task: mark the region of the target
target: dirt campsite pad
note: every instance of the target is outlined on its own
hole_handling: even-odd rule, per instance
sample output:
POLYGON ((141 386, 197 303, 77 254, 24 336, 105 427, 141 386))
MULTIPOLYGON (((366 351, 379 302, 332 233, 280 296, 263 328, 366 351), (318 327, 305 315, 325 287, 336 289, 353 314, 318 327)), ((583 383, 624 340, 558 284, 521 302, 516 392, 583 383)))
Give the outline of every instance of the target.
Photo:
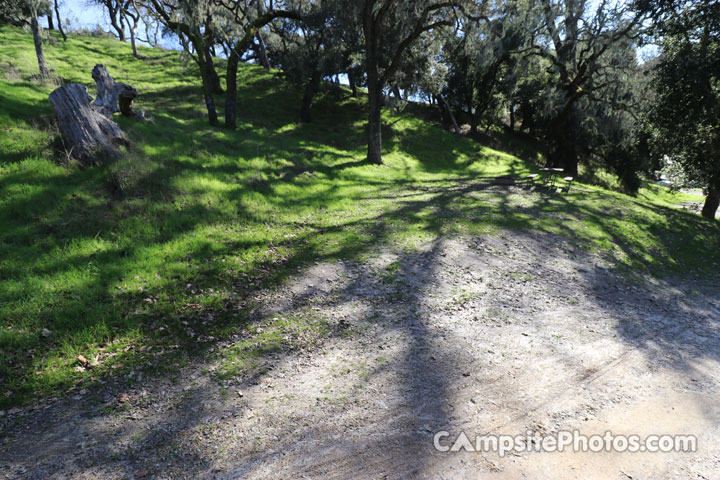
POLYGON ((253 344, 242 337, 217 349, 238 355, 213 355, 191 361, 176 379, 147 377, 127 388, 111 384, 103 391, 81 393, 35 411, 3 415, 0 457, 0 478, 204 478, 233 479, 310 478, 384 479, 431 478, 436 479, 635 479, 720 478, 720 404, 717 400, 720 377, 720 286, 717 279, 637 281, 621 275, 597 255, 576 248, 566 237, 506 231, 494 236, 442 238, 414 249, 383 247, 366 260, 313 264, 299 271, 280 288, 262 293, 265 300, 256 313, 257 335, 269 334, 283 326, 281 343, 295 347, 249 352, 253 344), (476 435, 555 435, 564 430, 586 435, 693 435, 698 441, 696 453, 558 452, 440 452, 433 446, 438 432, 446 431, 443 443, 449 445, 463 432, 472 440, 476 435), (253 358, 243 374, 227 375, 234 363, 253 358))

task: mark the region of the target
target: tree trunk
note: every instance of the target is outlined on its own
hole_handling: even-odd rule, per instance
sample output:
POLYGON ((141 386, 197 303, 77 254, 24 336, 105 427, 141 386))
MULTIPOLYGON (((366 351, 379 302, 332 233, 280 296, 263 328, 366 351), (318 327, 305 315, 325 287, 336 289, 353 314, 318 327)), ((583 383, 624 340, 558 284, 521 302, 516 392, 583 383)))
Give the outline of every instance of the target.
POLYGON ((63 41, 67 41, 67 37, 62 26, 62 23, 58 4, 58 0, 54 0, 54 9, 57 21, 58 29, 63 37, 63 41))
POLYGON ((50 77, 50 75, 44 55, 42 47, 42 43, 40 29, 37 16, 34 11, 31 20, 31 28, 33 35, 34 44, 41 78, 45 79, 50 77))
POLYGON ((75 83, 63 85, 51 93, 49 97, 58 117, 58 124, 71 150, 71 155, 79 160, 94 162, 100 160, 105 156, 114 156, 117 152, 117 147, 121 145, 128 145, 129 141, 127 137, 117 124, 91 107, 87 88, 83 85, 75 83))
POLYGON ((438 100, 446 112, 451 123, 454 129, 455 133, 460 133, 460 129, 450 106, 446 99, 439 95, 437 96, 438 100))
POLYGON ((359 97, 358 96, 355 74, 353 70, 349 70, 347 73, 350 89, 351 87, 352 96, 355 98, 359 97))
POLYGON ((515 106, 513 102, 509 102, 509 112, 510 130, 513 131, 515 130, 515 106))
POLYGON ((383 164, 382 155, 381 114, 381 92, 374 91, 369 93, 369 102, 368 143, 368 151, 367 158, 370 163, 381 165, 383 164))
POLYGON ((193 40, 193 44, 197 52, 198 52, 197 59, 200 71, 204 98, 208 115, 209 124, 212 126, 218 126, 218 119, 213 96, 213 83, 211 70, 208 65, 204 53, 204 48, 198 48, 201 46, 195 44, 195 40, 193 40))
POLYGON ((394 97, 399 101, 402 100, 401 93, 399 87, 395 85, 392 90, 393 92, 394 97))
POLYGON ((130 28, 130 33, 131 45, 134 57, 140 59, 141 57, 138 53, 136 45, 136 36, 138 20, 134 20, 134 21, 130 28))
POLYGON ((711 219, 715 219, 716 214, 717 210, 720 205, 720 182, 711 182, 708 187, 708 194, 704 203, 701 213, 703 217, 711 219))
POLYGON ((127 17, 126 19, 129 26, 131 45, 133 56, 138 59, 141 59, 142 57, 138 52, 136 44, 137 32, 138 25, 140 20, 140 12, 134 0, 131 0, 131 3, 126 4, 126 8, 123 14, 127 17), (128 7, 132 6, 132 12, 128 7))
POLYGON ((269 60, 267 56, 267 51, 265 43, 262 37, 260 32, 256 33, 257 44, 257 48, 256 53, 259 61, 265 70, 270 70, 270 64, 269 60))
POLYGON ((212 85, 206 65, 201 70, 203 89, 204 96, 206 107, 208 114, 208 118, 210 126, 218 126, 218 118, 213 96, 212 85))
POLYGON ((224 93, 224 91, 222 87, 221 80, 216 70, 209 46, 205 46, 204 50, 205 62, 207 67, 212 88, 212 93, 215 94, 220 95, 224 93))
POLYGON ((569 176, 576 177, 578 176, 578 154, 572 141, 565 138, 561 139, 555 139, 555 149, 550 153, 546 166, 553 168, 563 168, 564 173, 569 176))
POLYGON ((315 70, 310 80, 306 86, 302 100, 300 115, 300 123, 312 123, 312 116, 311 112, 313 99, 320 86, 322 76, 319 71, 315 70))
POLYGON ((47 16, 48 28, 49 30, 53 30, 55 29, 54 26, 52 13, 48 13, 47 16))
POLYGON ((152 47, 155 48, 158 46, 158 37, 157 39, 159 27, 160 22, 155 22, 152 38, 150 32, 150 25, 148 25, 148 22, 144 22, 145 24, 145 31, 148 43, 151 43, 152 47))
POLYGON ((440 120, 442 128, 449 128, 450 123, 451 123, 447 116, 446 110, 445 109, 443 103, 439 101, 438 96, 434 95, 431 95, 431 104, 437 106, 440 114, 440 120))
POLYGON ((144 112, 134 112, 132 108, 132 101, 139 95, 135 88, 122 82, 116 82, 112 77, 104 66, 100 64, 96 64, 92 71, 92 77, 96 82, 97 96, 92 105, 93 109, 105 117, 111 118, 114 113, 120 111, 123 115, 128 116, 142 118, 144 117, 144 112))
POLYGON ((534 121, 532 107, 528 100, 523 100, 520 107, 521 113, 521 123, 522 121, 521 130, 527 130, 531 135, 534 129, 534 121))
POLYGON ((380 74, 378 66, 379 59, 378 38, 372 6, 374 2, 366 2, 363 14, 363 31, 365 39, 365 61, 367 77, 367 83, 369 106, 368 129, 368 148, 367 161, 373 164, 382 165, 382 140, 381 107, 383 100, 383 80, 380 74))
POLYGON ((471 106, 470 111, 470 122, 471 120, 470 126, 470 130, 471 134, 476 134, 477 132, 477 127, 478 123, 477 119, 477 115, 471 106))
POLYGON ((227 91, 226 95, 225 112, 225 126, 229 129, 236 129, 236 115, 237 93, 237 72, 239 59, 240 57, 235 50, 231 50, 230 54, 227 61, 226 82, 227 91))
MULTIPOLYGON (((371 163, 379 165, 383 165, 382 156, 381 111, 383 92, 380 84, 377 63, 377 55, 375 43, 370 39, 366 39, 366 47, 367 82, 369 106, 368 131, 368 149, 367 160, 371 163)), ((366 32, 366 37, 372 36, 366 32)))
POLYGON ((573 133, 571 110, 569 108, 551 122, 550 133, 554 145, 549 157, 546 166, 554 168, 563 168, 564 174, 577 178, 578 174, 578 156, 575 139, 573 133))
POLYGON ((122 16, 120 11, 120 7, 117 8, 114 14, 111 12, 109 16, 111 25, 115 30, 119 40, 121 41, 125 41, 124 23, 122 21, 122 16), (120 18, 120 24, 118 24, 118 15, 120 18))

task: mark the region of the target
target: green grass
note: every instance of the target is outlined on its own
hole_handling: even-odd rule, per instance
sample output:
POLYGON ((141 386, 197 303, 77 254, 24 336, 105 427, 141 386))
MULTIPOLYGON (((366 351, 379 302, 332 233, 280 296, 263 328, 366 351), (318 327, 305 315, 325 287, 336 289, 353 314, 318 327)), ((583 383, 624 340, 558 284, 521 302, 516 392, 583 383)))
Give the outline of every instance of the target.
MULTIPOLYGON (((504 228, 565 234, 585 249, 606 251, 620 267, 654 274, 717 270, 720 254, 715 247, 720 231, 716 224, 671 207, 680 201, 660 187, 647 186, 636 198, 580 184, 568 194, 488 194, 477 187, 479 180, 504 174, 521 175, 538 168, 516 157, 451 134, 410 114, 384 115, 384 167, 365 163, 365 103, 342 92, 326 91, 314 107, 315 124, 296 123, 300 92, 273 74, 252 66, 241 67, 237 132, 207 126, 195 65, 182 62, 177 52, 143 49, 144 61, 132 58, 129 45, 106 39, 71 36, 66 44, 53 35, 45 50, 50 68, 66 82, 86 83, 94 93, 90 72, 95 63, 104 63, 115 78, 133 85, 141 94, 136 107, 148 110, 148 122, 116 117, 136 145, 117 160, 84 169, 66 161, 47 97, 54 87, 32 81, 36 67, 31 35, 19 29, 1 28, 0 43, 0 406, 18 405, 91 384, 141 366, 170 373, 197 352, 206 352, 217 340, 238 334, 249 335, 247 344, 228 352, 224 376, 246 374, 260 353, 306 344, 282 343, 289 332, 303 331, 300 319, 278 321, 269 327, 273 333, 258 336, 253 324, 254 290, 279 282, 305 262, 370 256, 382 242, 408 248, 443 235, 492 233, 504 228), (78 362, 78 354, 97 364, 91 367, 78 362)), ((312 335, 323 336, 327 328, 319 321, 308 326, 312 335)))
POLYGON ((226 348, 222 353, 222 361, 216 374, 221 381, 240 375, 245 376, 253 376, 264 373, 266 369, 263 360, 267 355, 281 354, 302 349, 307 350, 311 349, 320 342, 333 329, 328 321, 308 313, 301 315, 275 316, 257 326, 253 325, 248 328, 247 337, 226 348))

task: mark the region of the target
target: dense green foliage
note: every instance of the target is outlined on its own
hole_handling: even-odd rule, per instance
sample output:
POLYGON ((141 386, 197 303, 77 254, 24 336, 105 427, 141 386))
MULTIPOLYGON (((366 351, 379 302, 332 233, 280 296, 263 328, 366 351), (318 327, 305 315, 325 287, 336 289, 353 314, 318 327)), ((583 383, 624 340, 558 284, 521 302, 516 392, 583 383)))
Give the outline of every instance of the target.
POLYGON ((657 155, 668 156, 692 179, 696 179, 709 186, 710 193, 706 207, 708 217, 714 218, 720 195, 720 6, 717 2, 703 1, 689 6, 679 15, 670 17, 664 26, 665 39, 662 56, 655 70, 653 85, 657 94, 649 115, 653 128, 653 143, 657 155))

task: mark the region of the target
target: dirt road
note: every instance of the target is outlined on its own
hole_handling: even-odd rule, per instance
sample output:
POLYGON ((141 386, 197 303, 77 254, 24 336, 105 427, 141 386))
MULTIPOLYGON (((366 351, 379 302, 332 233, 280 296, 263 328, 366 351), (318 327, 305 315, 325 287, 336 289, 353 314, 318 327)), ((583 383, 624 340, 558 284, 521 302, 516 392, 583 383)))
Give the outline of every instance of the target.
POLYGON ((261 374, 224 383, 215 378, 219 360, 214 357, 191 362, 176 382, 149 377, 134 384, 122 408, 107 409, 82 397, 64 400, 16 419, 3 418, 7 443, 0 448, 0 478, 201 478, 238 479, 300 478, 395 479, 418 478, 441 479, 709 479, 720 478, 720 367, 720 279, 628 280, 597 255, 575 248, 570 240, 548 235, 507 232, 497 236, 443 238, 414 250, 379 247, 378 254, 364 261, 315 264, 299 272, 281 288, 267 293, 259 318, 321 319, 330 327, 325 338, 308 349, 263 355, 261 374), (698 437, 697 453, 512 452, 502 458, 493 452, 438 452, 433 446, 434 434, 447 430, 448 437, 484 435, 554 434, 575 430, 583 434, 684 434, 698 437))

